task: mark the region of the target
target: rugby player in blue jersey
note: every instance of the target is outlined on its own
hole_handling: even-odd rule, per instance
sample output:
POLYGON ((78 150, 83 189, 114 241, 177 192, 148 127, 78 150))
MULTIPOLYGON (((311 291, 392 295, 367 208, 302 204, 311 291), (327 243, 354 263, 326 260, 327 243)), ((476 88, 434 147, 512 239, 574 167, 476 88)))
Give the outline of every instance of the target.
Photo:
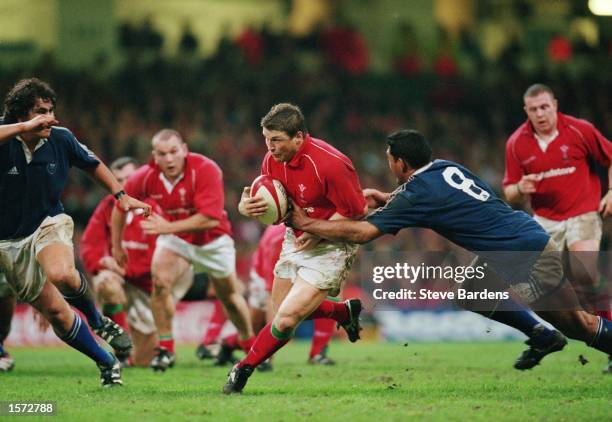
POLYGON ((4 103, 4 114, 0 127, 0 269, 19 299, 32 305, 49 321, 58 337, 96 362, 100 370, 102 386, 122 385, 119 364, 113 355, 99 346, 87 327, 69 305, 73 306, 83 313, 94 332, 106 341, 116 350, 130 350, 131 339, 119 326, 98 312, 84 275, 76 270, 72 240, 73 234, 73 221, 64 211, 60 197, 68 178, 70 167, 77 166, 114 194, 123 209, 143 209, 148 215, 150 206, 126 195, 108 168, 66 128, 56 126, 55 112, 56 94, 47 83, 34 78, 19 81, 6 96, 4 103))
MULTIPOLYGON (((387 155, 389 167, 401 185, 392 194, 370 189, 363 191, 369 202, 382 206, 362 221, 327 221, 310 218, 304 210, 295 207, 287 222, 293 227, 333 241, 365 243, 385 234, 396 234, 400 229, 408 227, 422 227, 431 229, 458 245, 479 255, 474 265, 485 261, 488 265, 484 281, 490 286, 502 286, 510 288, 541 317, 555 326, 568 337, 583 341, 589 346, 608 354, 612 353, 612 321, 589 314, 581 308, 570 283, 565 282, 560 254, 555 253, 556 247, 545 230, 526 213, 513 210, 497 196, 489 186, 463 166, 449 161, 431 159, 431 147, 417 130, 401 130, 387 137, 387 155)), ((525 310, 509 299, 492 309, 475 311, 488 317, 519 329, 530 337, 527 342, 531 347, 519 358, 520 370, 535 366, 546 354, 562 349, 568 341, 558 331, 546 329, 525 310), (510 312, 503 310, 516 309, 510 312)))

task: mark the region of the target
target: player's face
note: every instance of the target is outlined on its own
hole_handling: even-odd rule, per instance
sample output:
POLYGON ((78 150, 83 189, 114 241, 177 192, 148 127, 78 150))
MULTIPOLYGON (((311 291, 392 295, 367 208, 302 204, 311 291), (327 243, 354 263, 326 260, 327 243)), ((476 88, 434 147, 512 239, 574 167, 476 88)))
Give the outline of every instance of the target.
POLYGON ((165 140, 156 140, 153 145, 153 155, 155 163, 159 166, 163 174, 170 180, 174 180, 182 174, 184 169, 187 152, 187 146, 178 138, 174 136, 165 140))
MULTIPOLYGON (((21 121, 27 121, 32 119, 39 115, 50 115, 55 118, 55 108, 53 104, 50 100, 44 100, 40 98, 36 98, 35 103, 33 107, 28 113, 25 119, 18 119, 21 121)), ((47 138, 50 136, 51 128, 47 128, 34 133, 29 136, 34 139, 38 138, 39 139, 47 138)))
POLYGON ((390 152, 388 147, 386 151, 387 158, 389 167, 392 172, 396 177, 397 183, 401 184, 405 182, 403 179, 403 174, 404 164, 402 160, 394 157, 390 152))
POLYGON ((125 183, 129 178, 136 170, 137 169, 135 165, 131 163, 128 163, 120 169, 116 169, 112 170, 113 175, 114 175, 118 182, 122 187, 126 184, 125 183))
POLYGON ((296 153, 304 140, 304 136, 303 132, 299 131, 297 133, 294 137, 290 137, 285 131, 270 130, 263 128, 262 132, 265 139, 266 145, 274 160, 278 162, 289 162, 296 153))
POLYGON ((556 129, 557 121, 557 100, 550 94, 546 92, 543 92, 538 95, 524 98, 524 109, 528 117, 536 132, 537 133, 543 135, 550 135, 556 129))

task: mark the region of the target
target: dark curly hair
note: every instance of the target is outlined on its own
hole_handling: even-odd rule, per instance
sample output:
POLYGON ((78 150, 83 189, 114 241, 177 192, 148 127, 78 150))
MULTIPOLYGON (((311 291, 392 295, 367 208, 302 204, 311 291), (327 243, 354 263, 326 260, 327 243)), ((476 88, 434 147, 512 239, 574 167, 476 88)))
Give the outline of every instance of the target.
POLYGON ((7 95, 4 101, 4 113, 3 120, 5 124, 17 123, 20 118, 25 119, 30 111, 34 106, 37 98, 50 101, 55 105, 57 98, 56 94, 49 84, 36 78, 31 78, 27 79, 23 79, 16 83, 7 95))

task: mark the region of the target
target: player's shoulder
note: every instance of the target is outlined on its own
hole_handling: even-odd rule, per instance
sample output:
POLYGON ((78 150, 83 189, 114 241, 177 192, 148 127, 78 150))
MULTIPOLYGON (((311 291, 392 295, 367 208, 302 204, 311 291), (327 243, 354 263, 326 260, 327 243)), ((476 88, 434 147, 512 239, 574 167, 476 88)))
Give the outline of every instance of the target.
POLYGON ((221 168, 215 161, 210 158, 198 153, 189 152, 186 158, 188 166, 194 169, 201 171, 212 170, 216 171, 221 172, 221 168))
POLYGON ((584 133, 588 133, 594 130, 594 125, 590 122, 584 119, 579 118, 569 115, 561 113, 558 113, 558 121, 562 124, 568 127, 572 127, 584 133))
POLYGON ((507 140, 507 145, 515 145, 521 139, 523 139, 530 136, 529 125, 529 123, 530 122, 526 121, 520 125, 509 137, 507 140))
POLYGON ((133 184, 133 183, 142 182, 153 174, 159 171, 156 165, 152 161, 141 166, 132 174, 128 180, 128 183, 133 184))
POLYGON ((324 173, 336 175, 340 165, 354 171, 355 168, 351 160, 342 152, 330 144, 323 140, 311 137, 309 147, 306 153, 313 156, 313 158, 316 162, 317 167, 320 167, 324 173))
POLYGON ((54 142, 78 142, 75 135, 68 128, 59 126, 53 126, 50 133, 50 139, 54 142))

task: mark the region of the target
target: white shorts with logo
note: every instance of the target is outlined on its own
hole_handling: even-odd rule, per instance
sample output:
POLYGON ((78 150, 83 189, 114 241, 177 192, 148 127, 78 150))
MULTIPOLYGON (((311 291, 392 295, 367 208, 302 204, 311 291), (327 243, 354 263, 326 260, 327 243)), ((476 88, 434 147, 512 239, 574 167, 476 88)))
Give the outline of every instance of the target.
POLYGON ((156 245, 157 248, 165 248, 174 252, 192 263, 195 275, 204 272, 214 278, 222 278, 227 277, 235 272, 236 253, 233 239, 228 235, 223 235, 205 245, 194 245, 189 243, 175 235, 162 235, 157 238, 156 245))
POLYGON ((598 212, 589 212, 561 221, 551 220, 540 216, 534 215, 534 219, 540 224, 556 243, 560 250, 564 250, 568 246, 578 241, 587 240, 595 240, 599 246, 602 235, 602 221, 598 212))
POLYGON ((323 241, 312 249, 305 251, 296 251, 295 242, 296 238, 292 229, 287 229, 280 256, 274 270, 275 276, 281 278, 289 279, 293 282, 297 276, 319 290, 329 290, 329 296, 337 296, 340 292, 347 277, 359 246, 351 243, 323 241))
POLYGON ((36 258, 42 249, 51 244, 58 243, 65 245, 71 248, 73 247, 72 239, 74 226, 72 218, 65 214, 61 214, 51 217, 46 217, 35 232, 24 238, 8 240, 0 240, 0 272, 4 274, 8 282, 17 295, 19 300, 30 303, 36 300, 42 291, 46 278, 36 258))
MULTIPOLYGON (((141 289, 129 283, 124 284, 127 301, 126 313, 129 325, 144 335, 154 334, 157 331, 151 307, 151 296, 141 289)), ((188 270, 172 287, 171 294, 175 304, 183 298, 193 283, 193 267, 190 266, 188 270)))

